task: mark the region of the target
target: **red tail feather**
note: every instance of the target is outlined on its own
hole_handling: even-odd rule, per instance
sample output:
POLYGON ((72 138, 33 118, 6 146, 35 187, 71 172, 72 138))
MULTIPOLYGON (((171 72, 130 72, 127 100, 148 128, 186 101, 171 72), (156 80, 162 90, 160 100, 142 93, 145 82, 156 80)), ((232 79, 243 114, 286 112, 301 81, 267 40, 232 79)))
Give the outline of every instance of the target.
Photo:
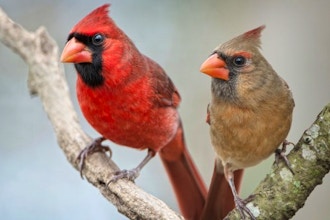
POLYGON ((167 146, 163 148, 160 154, 163 164, 171 181, 172 186, 175 192, 179 205, 182 215, 188 220, 199 220, 205 203, 207 191, 206 187, 192 160, 192 159, 185 145, 183 134, 183 129, 181 125, 175 137, 167 146))

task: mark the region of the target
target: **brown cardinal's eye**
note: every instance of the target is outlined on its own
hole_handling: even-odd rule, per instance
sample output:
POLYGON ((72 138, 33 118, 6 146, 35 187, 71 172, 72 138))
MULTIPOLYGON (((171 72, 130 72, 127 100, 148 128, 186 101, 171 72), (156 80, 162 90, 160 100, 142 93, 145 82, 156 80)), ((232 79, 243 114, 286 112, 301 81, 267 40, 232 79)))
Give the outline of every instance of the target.
POLYGON ((245 65, 247 61, 245 57, 243 56, 238 56, 234 57, 232 61, 235 66, 237 67, 241 67, 245 65))
POLYGON ((92 43, 97 46, 98 46, 102 44, 104 40, 104 36, 101 34, 95 34, 92 38, 92 43))

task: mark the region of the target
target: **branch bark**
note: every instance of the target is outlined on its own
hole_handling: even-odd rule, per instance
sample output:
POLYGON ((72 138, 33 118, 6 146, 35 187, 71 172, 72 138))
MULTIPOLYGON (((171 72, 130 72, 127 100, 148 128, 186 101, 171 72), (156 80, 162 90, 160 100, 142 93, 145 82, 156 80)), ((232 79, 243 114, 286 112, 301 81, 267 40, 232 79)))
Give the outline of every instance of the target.
MULTIPOLYGON (((58 143, 70 163, 77 169, 78 165, 76 159, 81 149, 89 144, 92 140, 81 128, 68 93, 69 89, 65 80, 63 67, 58 58, 58 46, 42 26, 34 32, 29 32, 9 18, 0 7, 0 40, 22 58, 29 67, 28 84, 31 94, 39 96, 57 137, 58 143)), ((293 175, 282 163, 278 166, 274 165, 270 172, 253 193, 255 196, 252 202, 248 203, 248 207, 252 210, 255 216, 261 219, 290 219, 302 205, 315 187, 322 183, 322 179, 330 169, 330 104, 328 104, 319 115, 317 119, 305 133, 288 156, 296 175, 293 175)), ((180 215, 174 212, 163 202, 142 190, 133 183, 126 180, 120 180, 114 184, 106 185, 112 173, 118 169, 115 163, 104 154, 96 153, 88 158, 83 172, 87 180, 101 191, 104 197, 116 206, 119 212, 131 219, 183 219, 180 215)), ((239 213, 235 210, 228 215, 228 219, 239 219, 239 213)))

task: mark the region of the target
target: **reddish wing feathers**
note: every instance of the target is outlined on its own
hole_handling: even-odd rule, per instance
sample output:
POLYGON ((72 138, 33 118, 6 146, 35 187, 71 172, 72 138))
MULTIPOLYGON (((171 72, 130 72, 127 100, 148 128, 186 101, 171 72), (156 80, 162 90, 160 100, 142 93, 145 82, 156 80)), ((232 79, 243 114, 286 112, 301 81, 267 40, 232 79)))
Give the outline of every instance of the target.
POLYGON ((175 86, 172 81, 166 74, 163 69, 154 62, 148 58, 146 57, 149 62, 149 63, 152 67, 151 68, 155 70, 152 75, 151 77, 153 77, 152 84, 153 89, 155 92, 155 96, 154 100, 155 104, 160 106, 166 107, 171 106, 177 109, 181 101, 181 98, 175 86))

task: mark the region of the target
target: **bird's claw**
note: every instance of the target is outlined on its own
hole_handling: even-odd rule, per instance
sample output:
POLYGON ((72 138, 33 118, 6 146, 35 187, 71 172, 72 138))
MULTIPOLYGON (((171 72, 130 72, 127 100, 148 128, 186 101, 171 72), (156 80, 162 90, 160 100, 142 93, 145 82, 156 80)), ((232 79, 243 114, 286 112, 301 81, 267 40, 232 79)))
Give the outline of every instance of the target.
POLYGON ((245 200, 244 198, 243 202, 245 205, 249 203, 253 200, 255 199, 256 195, 254 194, 249 195, 245 200))
POLYGON ((107 146, 102 145, 102 142, 107 139, 103 138, 105 137, 100 137, 95 139, 94 139, 91 144, 86 147, 81 151, 77 157, 77 159, 79 162, 78 168, 79 168, 81 178, 83 179, 83 177, 82 170, 83 170, 86 158, 91 154, 95 153, 96 152, 100 152, 104 153, 109 152, 111 158, 112 154, 112 152, 110 148, 107 146))
POLYGON ((292 173, 293 174, 295 174, 293 170, 290 162, 287 157, 285 153, 286 153, 286 148, 289 144, 290 145, 296 146, 293 143, 286 140, 284 140, 282 144, 282 149, 279 148, 275 150, 275 162, 278 166, 279 162, 280 161, 278 160, 283 159, 287 167, 292 173))
POLYGON ((235 198, 235 201, 236 207, 238 210, 241 216, 241 218, 245 220, 247 216, 246 215, 247 213, 250 218, 250 219, 255 220, 256 220, 256 219, 253 214, 249 209, 249 208, 245 207, 247 206, 245 205, 253 199, 253 197, 249 197, 245 200, 243 200, 239 198, 235 198))
POLYGON ((117 181, 120 179, 125 178, 129 180, 134 182, 135 179, 139 176, 140 172, 141 171, 137 168, 133 168, 135 169, 127 170, 121 170, 114 173, 114 175, 107 184, 108 185, 117 181))

